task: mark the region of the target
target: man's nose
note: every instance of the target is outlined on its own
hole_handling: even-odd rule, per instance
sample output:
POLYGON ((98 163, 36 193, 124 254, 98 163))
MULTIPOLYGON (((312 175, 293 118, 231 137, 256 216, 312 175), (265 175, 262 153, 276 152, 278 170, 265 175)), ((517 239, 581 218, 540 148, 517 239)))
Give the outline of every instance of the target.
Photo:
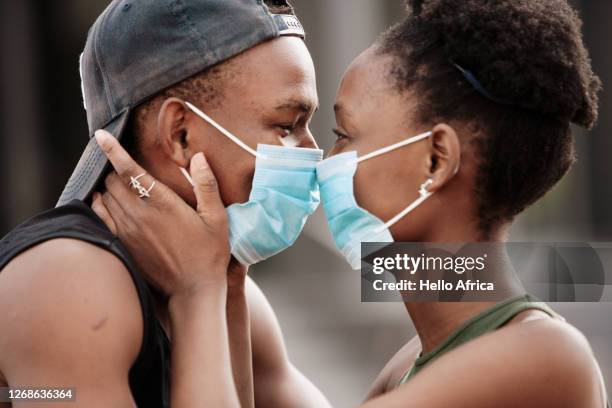
POLYGON ((282 138, 281 144, 286 147, 311 148, 318 149, 318 145, 312 134, 309 129, 305 130, 299 131, 292 133, 292 134, 282 138))
POLYGON ((315 139, 310 130, 311 129, 306 129, 308 130, 298 137, 298 142, 297 147, 306 148, 311 148, 318 149, 318 145, 315 139))

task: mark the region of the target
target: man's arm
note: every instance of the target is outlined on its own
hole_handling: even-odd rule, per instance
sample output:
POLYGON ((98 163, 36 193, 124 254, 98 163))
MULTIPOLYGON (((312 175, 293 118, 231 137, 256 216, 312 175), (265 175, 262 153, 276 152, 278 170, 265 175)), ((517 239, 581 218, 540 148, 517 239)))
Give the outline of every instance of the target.
POLYGON ((281 331, 275 314, 265 296, 251 279, 247 278, 246 286, 251 322, 251 327, 255 397, 256 407, 261 408, 271 407, 280 408, 312 407, 323 408, 331 406, 318 388, 293 366, 289 359, 281 331))
MULTIPOLYGON (((76 391, 76 401, 69 403, 71 407, 135 407, 128 380, 128 373, 139 352, 143 334, 142 314, 137 293, 129 273, 118 259, 108 252, 84 242, 66 239, 57 239, 42 244, 16 258, 0 273, 0 313, 2 317, 0 341, 0 369, 11 387, 73 387, 76 391)), ((46 404, 25 402, 13 404, 19 408, 53 406, 46 404)))

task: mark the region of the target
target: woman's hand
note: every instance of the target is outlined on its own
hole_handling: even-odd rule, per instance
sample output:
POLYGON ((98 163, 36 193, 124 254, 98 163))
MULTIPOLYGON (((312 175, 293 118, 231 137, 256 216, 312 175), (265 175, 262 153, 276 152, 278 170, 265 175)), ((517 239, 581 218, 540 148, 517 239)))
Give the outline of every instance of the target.
POLYGON ((94 195, 92 209, 120 239, 127 248, 149 282, 169 297, 179 296, 197 291, 208 285, 227 285, 227 270, 230 258, 227 215, 219 194, 216 179, 203 154, 199 153, 192 158, 190 172, 195 184, 194 190, 198 204, 197 213, 171 190, 148 174, 135 162, 112 135, 104 131, 98 131, 95 138, 115 169, 105 180, 106 192, 94 195), (139 198, 147 189, 149 197, 139 198))

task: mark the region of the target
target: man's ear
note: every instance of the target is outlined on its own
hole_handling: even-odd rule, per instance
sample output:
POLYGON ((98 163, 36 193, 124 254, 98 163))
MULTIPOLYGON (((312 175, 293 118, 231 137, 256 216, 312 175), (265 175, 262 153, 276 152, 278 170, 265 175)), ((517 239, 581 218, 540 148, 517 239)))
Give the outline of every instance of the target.
POLYGON ((192 154, 190 153, 188 139, 188 129, 186 119, 188 108, 182 100, 174 97, 170 97, 164 101, 159 111, 157 123, 157 130, 158 140, 165 154, 179 166, 184 168, 188 167, 192 154))
POLYGON ((431 193, 440 189, 450 181, 459 171, 461 160, 461 151, 460 142, 457 133, 454 128, 446 124, 438 124, 432 129, 431 146, 432 150, 431 165, 430 171, 433 182, 428 189, 431 193))

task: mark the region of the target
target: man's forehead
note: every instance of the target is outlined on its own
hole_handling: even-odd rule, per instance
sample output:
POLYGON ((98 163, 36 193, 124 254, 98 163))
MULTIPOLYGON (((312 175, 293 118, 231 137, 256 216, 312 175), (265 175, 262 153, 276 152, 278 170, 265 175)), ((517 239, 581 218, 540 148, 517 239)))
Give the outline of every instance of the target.
POLYGON ((253 79, 259 78, 260 83, 264 78, 270 81, 277 80, 280 82, 290 82, 301 83, 307 80, 314 80, 315 75, 314 66, 311 56, 304 42, 300 38, 294 37, 281 37, 257 46, 241 55, 238 61, 242 72, 253 79))
POLYGON ((250 104, 261 107, 265 105, 266 109, 287 110, 314 112, 318 106, 318 99, 316 87, 316 75, 311 57, 303 41, 299 38, 287 37, 273 40, 249 50, 230 63, 235 73, 230 81, 225 82, 227 94, 244 100, 248 100, 250 104))

